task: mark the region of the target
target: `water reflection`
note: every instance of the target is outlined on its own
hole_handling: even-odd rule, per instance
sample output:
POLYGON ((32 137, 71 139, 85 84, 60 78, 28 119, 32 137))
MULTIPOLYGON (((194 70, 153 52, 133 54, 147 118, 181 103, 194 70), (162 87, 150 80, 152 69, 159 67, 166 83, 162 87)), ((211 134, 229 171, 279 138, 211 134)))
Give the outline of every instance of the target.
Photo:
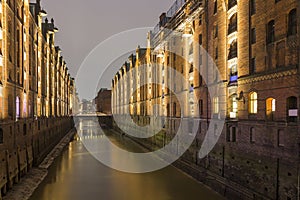
MULTIPOLYGON (((89 154, 80 140, 71 143, 67 149, 58 157, 50 168, 48 175, 30 199, 33 200, 62 200, 103 199, 107 200, 114 199, 121 200, 125 199, 136 200, 143 199, 143 200, 190 199, 223 199, 218 195, 171 166, 155 172, 140 174, 130 174, 121 172, 111 169, 100 163, 89 154)), ((88 140, 101 139, 103 133, 99 132, 95 132, 93 127, 97 125, 97 122, 92 120, 84 120, 80 122, 78 134, 82 136, 81 140, 88 140)), ((123 137, 119 137, 115 135, 109 135, 110 139, 115 143, 124 148, 136 151, 140 150, 138 146, 127 139, 123 137)))

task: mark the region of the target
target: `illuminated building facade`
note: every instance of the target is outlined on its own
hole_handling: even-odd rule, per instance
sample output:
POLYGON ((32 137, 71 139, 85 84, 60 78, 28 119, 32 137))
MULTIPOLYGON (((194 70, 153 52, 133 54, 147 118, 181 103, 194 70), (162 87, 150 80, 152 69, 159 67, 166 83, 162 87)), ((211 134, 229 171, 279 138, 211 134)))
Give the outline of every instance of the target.
MULTIPOLYGON (((148 35, 148 45, 145 49, 137 48, 136 54, 131 56, 117 73, 112 82, 112 112, 116 117, 129 113, 138 125, 154 124, 158 115, 165 134, 161 139, 164 145, 173 138, 180 121, 192 116, 199 124, 197 135, 194 143, 176 165, 227 197, 235 199, 296 199, 299 195, 299 154, 300 150, 299 129, 300 86, 299 73, 300 41, 299 32, 299 0, 220 0, 204 1, 196 0, 177 0, 168 12, 162 14, 158 25, 148 35), (212 151, 203 159, 199 159, 197 155, 212 119, 218 119, 223 113, 227 118, 218 142, 212 151), (165 69, 170 66, 185 77, 186 83, 179 82, 175 76, 165 69), (215 85, 218 89, 215 96, 210 95, 207 88, 215 85), (174 36, 170 39, 168 30, 183 33, 178 37, 174 36), (179 105, 174 93, 185 99, 184 105, 179 105), (215 63, 216 68, 210 64, 211 60, 215 63), (129 104, 124 100, 130 99, 129 104), (163 105, 158 108, 155 104, 163 105), (208 52, 208 57, 204 50, 208 52)), ((153 138, 145 142, 153 143, 153 138)))
POLYGON ((27 172, 34 162, 38 163, 54 145, 58 142, 60 138, 72 128, 72 120, 70 116, 72 109, 75 92, 74 80, 70 76, 59 47, 55 46, 55 35, 58 30, 55 26, 53 18, 50 22, 47 19, 43 20, 46 15, 45 11, 41 9, 40 0, 33 4, 28 0, 9 0, 0 2, 0 157, 3 162, 0 165, 0 187, 3 195, 12 186, 14 182, 18 182, 21 175, 27 172))

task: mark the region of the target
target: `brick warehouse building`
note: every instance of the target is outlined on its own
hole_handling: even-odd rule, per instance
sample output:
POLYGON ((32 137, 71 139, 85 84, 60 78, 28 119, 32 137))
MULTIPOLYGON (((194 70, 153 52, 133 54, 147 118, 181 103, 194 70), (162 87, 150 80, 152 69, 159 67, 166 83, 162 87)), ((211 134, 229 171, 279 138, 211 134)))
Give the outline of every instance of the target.
POLYGON ((96 97, 95 96, 96 111, 105 114, 111 114, 111 90, 109 90, 106 88, 101 88, 98 93, 96 97))
POLYGON ((73 122, 71 117, 75 96, 75 90, 74 79, 70 77, 65 61, 61 55, 61 51, 59 47, 55 45, 55 35, 58 30, 55 26, 53 18, 50 22, 47 19, 43 20, 46 15, 45 11, 41 9, 40 0, 33 4, 28 0, 8 0, 0 2, 0 117, 0 186, 2 195, 16 183, 28 170, 34 163, 38 163, 73 126, 73 122))
MULTIPOLYGON (((177 0, 168 12, 162 14, 158 25, 148 35, 148 45, 145 49, 138 47, 135 55, 131 55, 117 73, 112 82, 112 111, 115 116, 121 116, 130 113, 132 119, 139 125, 153 124, 158 118, 164 130, 148 140, 142 140, 145 144, 161 146, 167 143, 173 138, 180 121, 192 116, 199 125, 196 138, 193 144, 175 165, 230 199, 297 199, 299 195, 299 152, 300 148, 299 111, 300 86, 299 73, 300 44, 299 29, 299 0, 218 0, 212 1, 186 0, 177 0), (208 126, 215 118, 219 118, 223 113, 227 118, 218 142, 210 153, 203 159, 199 159, 197 155, 205 136, 208 126), (174 76, 166 70, 165 66, 170 66, 185 77, 188 83, 174 83, 174 76), (210 61, 203 52, 202 47, 206 50, 216 64, 219 74, 216 69, 209 69, 210 61), (210 96, 207 88, 214 84, 218 88, 215 96, 210 96), (179 37, 169 37, 169 30, 184 33, 179 37), (185 103, 180 107, 174 93, 185 99, 185 103), (172 82, 170 91, 166 86, 167 82, 172 82), (202 75, 212 77, 207 80, 202 75), (147 84, 154 81, 160 84, 147 84), (161 104, 159 109, 154 104, 161 104), (222 103, 225 97, 226 103, 222 103)), ((126 130, 138 131, 138 128, 130 127, 126 130)))

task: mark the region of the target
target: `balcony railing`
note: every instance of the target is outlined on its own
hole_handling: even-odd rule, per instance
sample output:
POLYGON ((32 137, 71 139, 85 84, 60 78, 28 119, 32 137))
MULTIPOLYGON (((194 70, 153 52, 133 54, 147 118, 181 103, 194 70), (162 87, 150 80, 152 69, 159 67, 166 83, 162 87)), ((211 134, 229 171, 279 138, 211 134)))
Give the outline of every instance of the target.
POLYGON ((175 2, 167 12, 167 17, 173 17, 177 12, 179 10, 184 6, 187 0, 176 0, 175 2))
POLYGON ((197 17, 197 13, 199 13, 199 11, 203 10, 203 0, 177 0, 169 10, 167 13, 168 21, 163 28, 158 23, 155 27, 152 33, 153 33, 154 38, 153 39, 153 46, 156 46, 157 42, 158 42, 163 39, 158 37, 160 32, 160 31, 164 31, 164 38, 168 37, 171 31, 177 29, 185 20, 190 19, 188 20, 191 21, 196 17, 197 17), (188 16, 184 11, 184 8, 188 5, 190 5, 189 9, 190 13, 188 16), (191 19, 188 18, 193 18, 191 19))

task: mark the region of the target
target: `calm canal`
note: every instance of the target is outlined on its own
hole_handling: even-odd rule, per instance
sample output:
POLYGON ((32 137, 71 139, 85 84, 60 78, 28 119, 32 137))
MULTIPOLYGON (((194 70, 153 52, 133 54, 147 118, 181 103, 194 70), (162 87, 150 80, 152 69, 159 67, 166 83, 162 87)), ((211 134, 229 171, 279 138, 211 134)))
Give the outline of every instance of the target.
MULTIPOLYGON (((86 149, 80 140, 72 142, 53 163, 50 168, 47 176, 29 200, 97 200, 101 199, 106 200, 149 200, 174 200, 189 199, 206 200, 223 199, 222 197, 178 170, 172 166, 167 167, 161 170, 154 172, 142 174, 132 174, 120 172, 107 167, 95 159, 86 149)), ((101 137, 101 135, 97 134, 92 126, 96 126, 96 122, 92 120, 82 120, 78 130, 85 137, 90 139, 94 137, 101 137)), ((138 151, 140 147, 125 137, 120 137, 113 134, 109 136, 110 140, 122 147, 128 149, 138 151)))

